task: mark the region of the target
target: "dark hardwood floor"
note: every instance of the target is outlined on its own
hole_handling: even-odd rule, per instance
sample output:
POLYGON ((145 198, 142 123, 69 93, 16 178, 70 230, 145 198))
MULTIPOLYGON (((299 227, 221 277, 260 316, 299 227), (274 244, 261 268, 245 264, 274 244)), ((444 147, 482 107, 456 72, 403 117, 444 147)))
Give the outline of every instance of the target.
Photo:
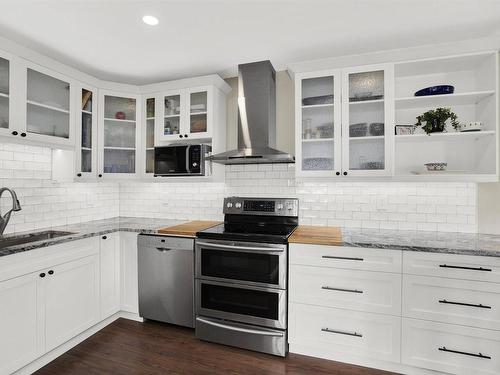
POLYGON ((217 375, 221 374, 264 375, 298 374, 365 375, 390 375, 391 373, 294 354, 289 354, 287 358, 282 358, 200 341, 195 338, 192 330, 155 322, 139 323, 123 319, 119 319, 58 358, 35 373, 41 375, 91 375, 118 374, 122 375, 137 374, 143 375, 184 374, 217 375))

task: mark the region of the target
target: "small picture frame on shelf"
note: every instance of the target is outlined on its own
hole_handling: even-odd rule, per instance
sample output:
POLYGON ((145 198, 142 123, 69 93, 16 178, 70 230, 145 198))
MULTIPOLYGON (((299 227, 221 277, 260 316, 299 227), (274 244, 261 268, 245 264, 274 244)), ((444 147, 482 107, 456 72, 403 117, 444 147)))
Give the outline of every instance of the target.
POLYGON ((413 135, 415 132, 415 126, 413 125, 396 125, 395 128, 395 135, 413 135))

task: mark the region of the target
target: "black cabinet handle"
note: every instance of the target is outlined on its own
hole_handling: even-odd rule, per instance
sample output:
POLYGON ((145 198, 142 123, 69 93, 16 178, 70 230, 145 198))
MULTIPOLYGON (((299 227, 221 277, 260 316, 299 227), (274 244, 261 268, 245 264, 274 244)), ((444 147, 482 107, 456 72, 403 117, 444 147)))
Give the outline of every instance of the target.
POLYGON ((44 273, 40 273, 39 277, 40 276, 42 278, 46 276, 46 274, 44 273))
POLYGON ((183 138, 183 135, 179 135, 179 138, 183 138))
POLYGON ((17 131, 13 131, 12 134, 12 135, 17 136, 19 133, 17 131))
POLYGON ((327 328, 322 328, 321 331, 331 333, 345 335, 359 337, 363 337, 363 335, 356 332, 349 332, 334 330, 327 328))
POLYGON ((345 172, 343 172, 343 175, 346 176, 348 174, 345 170, 345 172))
POLYGON ((444 304, 458 305, 463 306, 474 307, 487 309, 491 309, 491 306, 484 305, 480 304, 474 304, 458 302, 448 301, 445 299, 441 300, 440 300, 437 302, 444 304))
POLYGON ((365 260, 363 258, 351 257, 332 256, 325 255, 321 257, 325 259, 331 259, 348 260, 357 261, 361 261, 365 260))
POLYGON ((443 347, 437 349, 440 351, 463 355, 475 357, 486 359, 491 359, 491 356, 483 355, 482 353, 474 354, 476 353, 471 353, 460 351, 448 349, 447 348, 443 346, 443 347))
POLYGON ((107 236, 102 236, 102 239, 105 240, 107 239, 107 236))
POLYGON ((362 294, 363 292, 362 290, 352 289, 337 288, 333 287, 326 286, 322 286, 322 289, 327 290, 338 291, 345 292, 362 294))
POLYGON ((336 172, 336 175, 339 176, 340 174, 340 172, 336 172))
POLYGON ((23 137, 26 137, 26 132, 25 134, 24 132, 20 134, 22 138, 23 137))
POLYGON ((100 174, 97 176, 101 178, 102 176, 102 174, 100 174))
POLYGON ((442 268, 458 269, 469 270, 482 271, 491 272, 492 270, 493 269, 480 267, 475 267, 457 266, 453 266, 445 264, 440 264, 439 267, 442 268))
POLYGON ((188 135, 186 134, 183 136, 186 138, 188 138, 188 135))
POLYGON ((48 273, 49 275, 53 275, 54 273, 54 271, 53 270, 49 270, 48 273))
POLYGON ((80 177, 83 175, 81 173, 77 173, 77 176, 80 177))

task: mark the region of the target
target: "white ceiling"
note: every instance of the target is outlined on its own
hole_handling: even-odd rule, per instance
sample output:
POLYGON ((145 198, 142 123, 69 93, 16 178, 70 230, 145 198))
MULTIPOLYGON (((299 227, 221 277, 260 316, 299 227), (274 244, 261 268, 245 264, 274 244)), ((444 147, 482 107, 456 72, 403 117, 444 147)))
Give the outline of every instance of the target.
POLYGON ((239 63, 268 59, 278 68, 291 62, 458 40, 487 36, 500 31, 500 0, 265 0, 186 0, 182 1, 80 0, 0 0, 0 35, 22 44, 100 78, 134 84, 142 84, 177 78, 214 73, 231 74, 239 63), (143 24, 141 18, 148 13, 159 17, 160 25, 153 27, 143 24))

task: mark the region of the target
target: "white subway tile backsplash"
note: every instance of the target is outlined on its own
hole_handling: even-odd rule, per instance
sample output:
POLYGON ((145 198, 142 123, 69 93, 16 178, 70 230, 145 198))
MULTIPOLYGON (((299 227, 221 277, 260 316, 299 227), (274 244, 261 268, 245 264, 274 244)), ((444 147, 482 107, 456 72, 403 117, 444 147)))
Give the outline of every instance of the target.
MULTIPOLYGON (((58 183, 51 180, 51 150, 47 148, 9 144, 0 144, 0 185, 14 188, 18 194, 23 210, 14 214, 6 232, 30 230, 51 226, 75 223, 118 216, 152 217, 185 220, 197 219, 222 220, 222 205, 224 197, 234 195, 264 197, 297 197, 300 202, 300 223, 312 225, 331 225, 356 228, 367 228, 477 232, 477 208, 476 203, 477 185, 473 183, 435 183, 371 182, 339 181, 319 179, 296 179, 293 165, 282 164, 238 165, 226 166, 226 183, 195 182, 191 183, 170 181, 159 183, 135 181, 113 182, 58 183)), ((4 197, 0 202, 3 213, 10 203, 10 199, 4 197)))

